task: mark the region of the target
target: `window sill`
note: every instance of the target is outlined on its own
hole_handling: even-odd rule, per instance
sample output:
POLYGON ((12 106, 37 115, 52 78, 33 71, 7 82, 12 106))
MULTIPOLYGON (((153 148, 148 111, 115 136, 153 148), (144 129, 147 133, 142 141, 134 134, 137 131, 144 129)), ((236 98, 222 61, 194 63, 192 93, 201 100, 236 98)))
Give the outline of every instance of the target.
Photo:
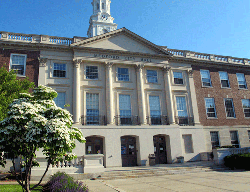
POLYGON ((249 90, 246 88, 238 88, 238 90, 249 90))
POLYGON ((84 78, 85 81, 103 81, 99 79, 88 79, 84 78))
POLYGON ((25 78, 27 76, 25 75, 21 75, 17 74, 17 77, 21 77, 25 78))
POLYGON ((221 87, 221 89, 231 89, 231 87, 221 87))
POLYGON ((185 86, 185 84, 174 84, 173 82, 172 86, 185 86))
POLYGON ((217 117, 211 118, 213 117, 207 117, 208 120, 218 120, 218 118, 217 117))
POLYGON ((150 82, 146 82, 146 84, 153 85, 162 85, 157 82, 156 83, 150 82))
POLYGON ((131 81, 126 81, 116 80, 117 83, 134 83, 131 81))
POLYGON ((236 117, 226 117, 226 119, 236 119, 236 117))
POLYGON ((64 77, 50 77, 50 79, 68 79, 70 78, 64 77))
POLYGON ((202 88, 214 88, 211 86, 202 86, 202 88))

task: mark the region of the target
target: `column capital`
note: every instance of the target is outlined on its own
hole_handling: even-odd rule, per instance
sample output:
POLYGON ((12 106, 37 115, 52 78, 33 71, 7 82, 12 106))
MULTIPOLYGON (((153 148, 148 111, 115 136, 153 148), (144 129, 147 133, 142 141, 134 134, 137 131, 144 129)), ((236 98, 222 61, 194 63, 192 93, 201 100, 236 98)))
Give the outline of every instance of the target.
POLYGON ((111 68, 112 67, 114 63, 112 62, 105 62, 106 68, 111 68))
POLYGON ((82 60, 79 59, 75 59, 73 60, 74 68, 80 68, 80 63, 81 65, 82 60))
POLYGON ((170 71, 171 67, 167 66, 165 66, 161 68, 163 72, 168 73, 170 71))
POLYGON ((193 70, 188 70, 188 75, 191 79, 193 76, 193 70))
POLYGON ((144 68, 146 66, 143 64, 136 64, 135 67, 136 70, 140 70, 144 68))
POLYGON ((42 58, 40 57, 38 58, 39 62, 39 67, 46 67, 46 66, 48 59, 49 58, 42 58))

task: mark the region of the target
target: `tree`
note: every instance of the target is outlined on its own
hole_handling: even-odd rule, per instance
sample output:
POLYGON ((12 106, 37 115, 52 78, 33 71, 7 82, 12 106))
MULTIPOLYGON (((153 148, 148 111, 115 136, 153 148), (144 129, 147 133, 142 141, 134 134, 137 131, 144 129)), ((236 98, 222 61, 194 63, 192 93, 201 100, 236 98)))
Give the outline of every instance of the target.
MULTIPOLYGON (((71 160, 76 156, 72 154, 72 149, 75 148, 75 139, 82 143, 86 141, 79 129, 72 127, 73 122, 71 114, 66 110, 56 106, 55 102, 53 100, 58 94, 51 88, 44 86, 40 86, 33 90, 33 94, 24 93, 20 94, 19 99, 15 99, 9 106, 9 111, 7 116, 4 120, 0 122, 0 154, 3 152, 7 152, 13 154, 12 160, 14 169, 15 167, 15 163, 14 158, 19 157, 24 160, 20 162, 20 167, 24 167, 25 173, 25 177, 18 180, 16 168, 14 171, 18 182, 24 190, 28 192, 39 185, 47 172, 50 165, 54 165, 59 160, 66 155, 66 160, 71 160), (36 156, 35 153, 39 148, 43 148, 43 153, 46 157, 48 162, 47 167, 39 183, 32 188, 30 188, 30 182, 31 168, 36 164, 34 161, 36 156)), ((0 158, 0 163, 4 164, 4 159, 0 158)))
POLYGON ((13 101, 13 100, 18 98, 19 93, 23 93, 24 92, 28 93, 29 89, 34 87, 34 83, 29 81, 28 78, 26 78, 22 80, 18 80, 15 71, 11 70, 9 73, 6 69, 6 66, 4 66, 0 68, 0 121, 4 119, 7 115, 9 103, 10 105, 13 101))

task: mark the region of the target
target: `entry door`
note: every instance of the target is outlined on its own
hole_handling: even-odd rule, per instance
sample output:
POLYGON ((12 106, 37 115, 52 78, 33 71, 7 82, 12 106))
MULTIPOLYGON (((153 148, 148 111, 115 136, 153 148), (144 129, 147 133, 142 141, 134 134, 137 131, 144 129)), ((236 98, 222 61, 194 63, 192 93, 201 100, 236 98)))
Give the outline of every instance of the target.
POLYGON ((137 161, 136 144, 136 138, 129 136, 123 136, 125 137, 121 137, 121 147, 122 165, 124 167, 135 166, 137 165, 137 161))
POLYGON ((166 146, 165 136, 155 136, 153 137, 154 143, 154 147, 155 159, 155 163, 158 164, 165 164, 167 163, 167 159, 166 146))

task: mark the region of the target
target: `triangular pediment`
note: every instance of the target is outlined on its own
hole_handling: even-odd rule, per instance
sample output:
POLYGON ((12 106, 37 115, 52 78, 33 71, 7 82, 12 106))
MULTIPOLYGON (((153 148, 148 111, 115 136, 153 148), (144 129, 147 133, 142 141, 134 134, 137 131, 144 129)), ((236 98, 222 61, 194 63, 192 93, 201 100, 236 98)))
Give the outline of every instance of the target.
POLYGON ((83 47, 98 49, 103 49, 119 51, 132 52, 136 53, 151 54, 160 54, 169 55, 169 53, 165 50, 158 46, 152 43, 130 31, 125 28, 124 28, 114 31, 101 35, 86 39, 76 43, 75 43, 70 46, 83 47))

